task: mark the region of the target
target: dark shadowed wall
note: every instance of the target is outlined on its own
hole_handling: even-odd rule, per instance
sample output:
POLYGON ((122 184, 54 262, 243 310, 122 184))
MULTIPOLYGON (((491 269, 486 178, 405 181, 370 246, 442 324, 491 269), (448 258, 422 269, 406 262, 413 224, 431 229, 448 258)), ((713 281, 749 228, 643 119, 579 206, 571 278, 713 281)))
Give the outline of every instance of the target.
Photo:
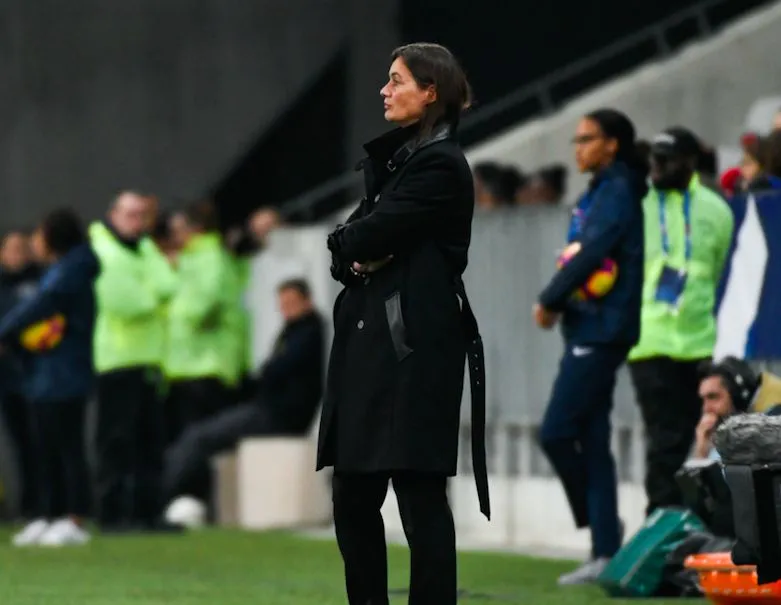
MULTIPOLYGON (((0 228, 31 223, 45 210, 59 204, 72 204, 91 217, 102 212, 113 193, 122 187, 139 187, 167 196, 186 197, 202 195, 228 171, 294 98, 307 88, 345 44, 367 44, 366 35, 352 32, 352 28, 365 26, 366 10, 358 0, 1 0, 0 19, 0 228)), ((395 43, 394 0, 371 0, 378 8, 371 17, 385 34, 371 38, 364 52, 350 65, 353 90, 378 70, 384 70, 388 47, 395 43), (382 60, 376 48, 383 43, 382 60), (391 19, 384 26, 378 19, 391 19)), ((355 108, 340 148, 358 130, 370 129, 378 123, 363 106, 355 108)))

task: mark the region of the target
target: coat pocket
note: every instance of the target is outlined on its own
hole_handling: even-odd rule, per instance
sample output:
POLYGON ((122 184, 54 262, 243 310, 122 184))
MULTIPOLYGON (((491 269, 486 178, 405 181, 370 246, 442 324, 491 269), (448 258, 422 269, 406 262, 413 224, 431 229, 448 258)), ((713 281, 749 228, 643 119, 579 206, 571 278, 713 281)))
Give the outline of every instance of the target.
POLYGON ((403 360, 414 351, 408 346, 406 328, 402 312, 401 301, 401 296, 399 292, 394 292, 385 302, 385 310, 391 338, 396 354, 398 362, 403 360))

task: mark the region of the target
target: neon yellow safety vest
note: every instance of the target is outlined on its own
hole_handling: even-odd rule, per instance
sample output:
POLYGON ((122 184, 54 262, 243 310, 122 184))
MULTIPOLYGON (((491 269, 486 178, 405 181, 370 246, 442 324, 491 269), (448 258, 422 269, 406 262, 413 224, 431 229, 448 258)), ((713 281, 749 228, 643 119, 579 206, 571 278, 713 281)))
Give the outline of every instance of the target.
POLYGON ((178 269, 179 288, 168 306, 167 349, 165 360, 165 374, 171 381, 204 378, 217 378, 228 384, 235 381, 235 355, 232 350, 227 314, 234 289, 232 285, 232 270, 227 253, 218 234, 196 234, 179 254, 178 269))
POLYGON ((165 303, 173 294, 176 288, 175 274, 163 255, 151 239, 147 237, 142 238, 136 251, 121 243, 103 223, 95 223, 90 226, 89 233, 91 245, 100 263, 100 273, 95 283, 97 315, 93 341, 94 366, 99 374, 121 369, 150 366, 159 368, 163 360, 165 331, 165 303))
POLYGON ((690 225, 691 258, 686 262, 686 222, 684 214, 684 193, 676 191, 666 192, 662 195, 652 187, 643 201, 645 233, 645 258, 640 341, 630 353, 629 360, 634 361, 663 356, 678 360, 695 360, 711 356, 716 341, 715 296, 731 243, 735 219, 726 201, 714 191, 703 185, 695 174, 688 188, 690 225), (672 312, 670 305, 656 300, 657 285, 665 263, 675 270, 686 269, 687 279, 677 312, 672 312), (669 246, 669 257, 665 257, 662 241, 662 224, 660 209, 664 214, 669 246))

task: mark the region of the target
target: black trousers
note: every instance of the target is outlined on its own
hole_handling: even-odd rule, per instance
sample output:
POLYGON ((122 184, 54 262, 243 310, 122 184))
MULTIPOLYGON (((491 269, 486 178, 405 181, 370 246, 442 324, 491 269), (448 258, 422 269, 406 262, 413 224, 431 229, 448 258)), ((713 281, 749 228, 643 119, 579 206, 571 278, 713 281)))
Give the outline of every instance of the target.
POLYGON ((16 457, 16 463, 20 489, 19 512, 23 518, 33 518, 37 512, 39 499, 37 492, 38 479, 36 475, 34 429, 31 405, 21 394, 12 393, 3 394, 1 408, 3 417, 16 457))
POLYGON ((352 605, 388 605, 388 586, 387 557, 384 524, 380 511, 386 496, 389 479, 393 482, 405 533, 411 551, 410 605, 455 605, 457 601, 457 563, 454 521, 447 497, 447 478, 443 476, 408 472, 388 474, 343 474, 336 472, 333 482, 333 508, 337 541, 344 562, 348 603, 352 605))
MULTIPOLYGON (((171 382, 167 410, 168 416, 167 421, 168 437, 167 446, 174 444, 192 427, 208 421, 229 406, 231 395, 226 386, 216 378, 197 379, 171 382)), ((195 469, 193 475, 188 477, 188 493, 205 502, 210 501, 211 487, 211 475, 207 464, 195 469)))
POLYGON ((679 361, 664 357, 659 357, 630 363, 630 372, 645 426, 647 443, 646 456, 646 475, 645 484, 648 501, 647 514, 661 507, 679 506, 683 505, 683 497, 674 477, 689 455, 695 435, 695 430, 701 416, 702 404, 698 395, 699 381, 697 368, 702 360, 690 361, 679 361))
POLYGON ((210 475, 209 462, 211 457, 218 453, 235 447, 241 439, 254 436, 273 435, 284 433, 285 429, 268 408, 256 403, 246 403, 228 409, 212 417, 188 427, 176 443, 167 450, 164 478, 166 500, 185 494, 189 494, 199 498, 200 478, 205 474, 210 475))
POLYGON ((89 516, 92 502, 90 479, 86 459, 85 426, 86 397, 54 403, 31 403, 32 416, 33 420, 38 501, 35 512, 36 517, 51 519, 72 516, 83 518, 89 516))
POLYGON ((190 380, 179 380, 171 382, 165 406, 166 440, 167 445, 176 442, 188 426, 190 426, 210 417, 228 406, 231 399, 231 394, 226 386, 219 380, 215 378, 205 378, 190 380))
POLYGON ((96 463, 96 483, 99 525, 107 529, 129 524, 147 524, 155 521, 162 512, 162 487, 161 482, 164 440, 164 415, 158 391, 157 376, 154 369, 134 368, 106 373, 98 377, 98 405, 95 437, 96 463))

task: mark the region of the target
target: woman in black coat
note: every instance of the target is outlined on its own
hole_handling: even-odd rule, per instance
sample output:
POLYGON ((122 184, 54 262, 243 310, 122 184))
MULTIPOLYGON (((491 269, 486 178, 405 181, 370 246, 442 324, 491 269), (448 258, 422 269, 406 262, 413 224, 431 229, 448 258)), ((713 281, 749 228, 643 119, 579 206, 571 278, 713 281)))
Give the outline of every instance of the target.
POLYGON ((454 524, 446 493, 447 477, 455 475, 465 358, 468 351, 473 379, 474 466, 483 512, 488 516, 488 497, 485 476, 482 350, 475 321, 464 295, 461 276, 467 264, 475 192, 469 165, 453 137, 462 111, 469 103, 469 85, 460 67, 448 49, 432 44, 412 44, 393 51, 388 83, 382 89, 386 119, 399 127, 363 146, 369 156, 360 164, 365 176, 366 194, 357 210, 327 240, 333 258, 332 275, 345 285, 334 306, 335 326, 319 440, 318 467, 335 466, 333 502, 337 538, 344 561, 349 604, 388 604, 386 545, 380 509, 392 480, 411 553, 410 604, 456 604, 456 550, 454 524))

